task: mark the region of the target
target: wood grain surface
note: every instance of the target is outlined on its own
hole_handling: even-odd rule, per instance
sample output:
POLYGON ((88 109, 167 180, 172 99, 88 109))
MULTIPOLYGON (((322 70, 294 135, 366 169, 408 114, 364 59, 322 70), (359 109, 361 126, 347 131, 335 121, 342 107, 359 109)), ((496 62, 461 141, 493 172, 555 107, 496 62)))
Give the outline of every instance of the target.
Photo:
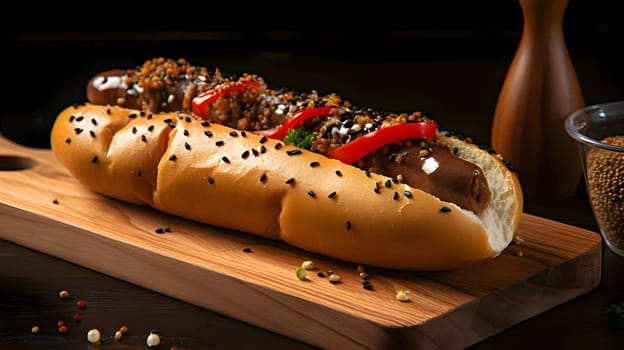
POLYGON ((517 235, 521 239, 515 242, 499 257, 455 271, 441 272, 406 272, 368 267, 372 290, 364 290, 355 265, 296 249, 279 242, 186 220, 158 212, 150 208, 132 205, 98 195, 82 187, 56 161, 50 150, 26 148, 11 142, 0 137, 0 238, 77 264, 193 304, 323 348, 384 348, 407 347, 430 348, 459 348, 471 345, 522 321, 589 291, 599 285, 601 273, 601 240, 596 233, 524 213, 517 235), (307 281, 297 280, 294 270, 305 260, 313 260, 319 271, 332 270, 343 277, 337 285, 311 272, 307 281), (399 302, 394 298, 398 290, 409 290, 411 302, 399 302))

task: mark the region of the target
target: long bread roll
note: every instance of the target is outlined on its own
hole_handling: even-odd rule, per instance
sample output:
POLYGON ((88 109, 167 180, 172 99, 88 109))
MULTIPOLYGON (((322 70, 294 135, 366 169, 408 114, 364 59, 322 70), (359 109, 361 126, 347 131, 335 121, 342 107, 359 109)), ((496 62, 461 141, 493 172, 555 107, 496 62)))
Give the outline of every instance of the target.
POLYGON ((492 194, 488 206, 477 214, 389 177, 368 172, 328 157, 252 133, 205 121, 181 112, 155 114, 113 106, 84 104, 68 107, 58 115, 51 133, 51 147, 56 157, 78 181, 93 191, 131 203, 150 206, 167 213, 209 224, 241 231, 283 241, 295 247, 359 264, 405 270, 449 270, 498 256, 511 242, 522 212, 522 193, 517 177, 498 156, 439 130, 436 137, 439 144, 453 150, 456 156, 478 165, 483 170, 492 194))

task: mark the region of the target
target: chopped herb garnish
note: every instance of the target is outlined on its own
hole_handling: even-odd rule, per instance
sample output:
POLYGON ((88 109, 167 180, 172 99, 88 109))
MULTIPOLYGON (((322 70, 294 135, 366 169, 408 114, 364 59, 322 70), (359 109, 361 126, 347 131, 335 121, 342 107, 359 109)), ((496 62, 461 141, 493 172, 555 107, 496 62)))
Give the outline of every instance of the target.
POLYGON ((285 144, 292 144, 298 147, 310 150, 315 137, 311 131, 305 128, 300 128, 298 129, 289 129, 286 136, 283 140, 285 144))

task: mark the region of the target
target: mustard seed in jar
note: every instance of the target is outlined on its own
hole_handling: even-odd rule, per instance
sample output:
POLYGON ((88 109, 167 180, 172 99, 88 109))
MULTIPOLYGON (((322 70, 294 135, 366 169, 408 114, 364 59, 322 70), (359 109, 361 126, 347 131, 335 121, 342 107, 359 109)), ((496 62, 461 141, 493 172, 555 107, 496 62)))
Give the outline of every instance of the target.
MULTIPOLYGON (((620 249, 624 249, 624 153, 622 153, 594 148, 590 148, 587 152, 587 182, 588 192, 595 216, 604 234, 611 244, 620 249)), ((606 137, 601 142, 619 146, 624 146, 624 135, 606 137)))

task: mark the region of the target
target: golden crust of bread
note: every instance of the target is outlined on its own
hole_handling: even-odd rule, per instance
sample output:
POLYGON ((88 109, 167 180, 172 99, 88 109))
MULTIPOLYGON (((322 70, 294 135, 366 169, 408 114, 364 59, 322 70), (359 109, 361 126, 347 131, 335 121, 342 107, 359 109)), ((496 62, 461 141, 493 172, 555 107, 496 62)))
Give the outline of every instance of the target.
POLYGON ((312 152, 216 124, 209 124, 183 113, 151 114, 118 107, 87 105, 67 107, 57 118, 51 132, 51 147, 56 157, 80 183, 93 191, 132 203, 151 206, 158 210, 193 220, 284 241, 294 247, 361 264, 407 270, 448 270, 496 256, 511 242, 522 211, 522 195, 516 176, 495 156, 455 138, 438 135, 443 144, 461 148, 460 157, 475 161, 485 169, 494 195, 489 207, 479 216, 402 183, 394 183, 388 188, 382 185, 391 178, 376 174, 368 174, 357 168, 312 152), (373 190, 380 184, 378 194, 373 190))

